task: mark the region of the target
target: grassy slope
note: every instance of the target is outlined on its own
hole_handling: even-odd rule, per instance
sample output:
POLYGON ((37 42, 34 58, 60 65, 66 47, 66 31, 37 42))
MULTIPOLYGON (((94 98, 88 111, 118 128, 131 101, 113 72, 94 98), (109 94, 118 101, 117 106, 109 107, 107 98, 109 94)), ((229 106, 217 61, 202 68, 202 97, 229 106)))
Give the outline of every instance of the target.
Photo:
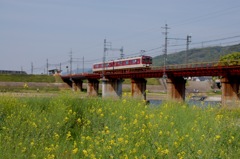
POLYGON ((2 75, 1 73, 0 78, 0 82, 13 82, 13 83, 5 83, 4 85, 0 86, 0 92, 39 92, 44 92, 59 91, 59 90, 58 86, 52 85, 51 86, 48 84, 55 83, 61 83, 63 82, 61 78, 58 76, 39 75, 2 75), (28 82, 45 83, 43 84, 29 84, 28 82), (25 84, 18 84, 14 83, 15 82, 22 82, 25 84))
POLYGON ((3 82, 39 82, 54 83, 56 81, 54 76, 42 75, 7 75, 1 74, 0 77, 0 81, 3 82))

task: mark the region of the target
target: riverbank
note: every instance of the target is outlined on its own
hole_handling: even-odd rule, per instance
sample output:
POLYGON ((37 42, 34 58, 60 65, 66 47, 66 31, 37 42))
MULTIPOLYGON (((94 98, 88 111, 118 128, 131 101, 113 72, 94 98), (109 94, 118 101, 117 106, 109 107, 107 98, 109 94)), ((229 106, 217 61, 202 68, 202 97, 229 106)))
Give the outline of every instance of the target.
MULTIPOLYGON (((0 92, 5 93, 11 93, 16 96, 56 96, 62 91, 71 91, 71 88, 65 83, 55 83, 33 82, 0 82, 0 92)), ((221 101, 221 95, 219 94, 220 90, 218 89, 217 91, 212 89, 211 87, 211 83, 206 81, 203 82, 189 81, 187 85, 186 86, 186 99, 191 99, 194 95, 198 101, 199 100, 203 97, 204 97, 204 101, 221 101)), ((146 90, 147 88, 147 97, 146 95, 147 100, 167 100, 167 94, 166 90, 163 85, 147 85, 146 90)), ((131 92, 131 85, 129 84, 123 84, 123 92, 131 92)), ((81 92, 78 90, 79 95, 84 96, 86 96, 86 91, 85 92, 81 92)), ((87 88, 87 83, 83 83, 83 88, 85 91, 87 88)), ((99 93, 101 93, 101 90, 102 86, 103 85, 99 84, 99 93)))

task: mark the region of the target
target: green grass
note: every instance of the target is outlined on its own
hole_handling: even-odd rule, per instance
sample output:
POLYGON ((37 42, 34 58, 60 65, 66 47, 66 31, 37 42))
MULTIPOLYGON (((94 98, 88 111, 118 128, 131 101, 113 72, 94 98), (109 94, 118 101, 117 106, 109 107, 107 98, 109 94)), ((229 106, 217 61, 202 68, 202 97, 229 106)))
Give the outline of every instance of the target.
MULTIPOLYGON (((3 82, 39 82, 54 83, 56 80, 54 76, 42 75, 9 75, 1 74, 0 77, 0 81, 3 82)), ((57 81, 62 81, 58 79, 57 81)))
POLYGON ((0 101, 0 158, 66 158, 162 158, 226 158, 237 159, 240 155, 240 109, 234 109, 230 110, 210 107, 204 109, 179 103, 165 103, 159 106, 150 106, 141 101, 131 99, 125 95, 122 100, 103 100, 99 98, 79 98, 79 94, 64 93, 56 97, 32 97, 18 98, 10 96, 3 96, 0 101))
MULTIPOLYGON (((150 78, 146 79, 147 81, 147 85, 160 85, 159 79, 157 78, 150 78)), ((122 84, 131 84, 131 79, 124 79, 124 83, 122 84)))
POLYGON ((57 92, 61 90, 56 86, 55 87, 53 86, 50 87, 44 86, 45 87, 41 86, 42 87, 33 86, 26 88, 25 89, 23 85, 22 87, 20 86, 13 86, 15 87, 11 86, 13 87, 5 86, 0 86, 0 92, 20 92, 24 93, 23 92, 27 93, 34 92, 57 92))

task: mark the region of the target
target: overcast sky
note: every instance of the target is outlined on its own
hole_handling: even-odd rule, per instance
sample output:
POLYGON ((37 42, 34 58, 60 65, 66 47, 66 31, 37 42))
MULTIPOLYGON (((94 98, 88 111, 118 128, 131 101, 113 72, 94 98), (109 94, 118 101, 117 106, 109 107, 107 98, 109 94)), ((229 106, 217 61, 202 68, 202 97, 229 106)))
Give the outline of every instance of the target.
MULTIPOLYGON (((102 61, 103 53, 103 43, 105 38, 112 44, 112 48, 120 49, 123 46, 125 56, 135 56, 140 54, 140 50, 146 50, 145 54, 152 56, 163 54, 164 36, 164 27, 167 23, 169 28, 168 33, 168 38, 175 38, 186 39, 187 35, 192 36, 190 48, 202 47, 216 45, 228 45, 240 43, 240 0, 0 0, 0 70, 23 70, 30 73, 31 69, 31 63, 33 63, 34 73, 44 73, 48 58, 49 69, 58 67, 62 62, 62 70, 66 69, 66 65, 69 65, 70 53, 72 49, 73 63, 73 68, 77 67, 82 68, 82 58, 84 57, 85 63, 85 67, 91 67, 91 63, 102 61)), ((169 39, 168 44, 168 53, 171 53, 186 49, 186 40, 179 40, 169 39)), ((108 51, 107 55, 107 59, 112 59, 120 57, 120 51, 108 51)))

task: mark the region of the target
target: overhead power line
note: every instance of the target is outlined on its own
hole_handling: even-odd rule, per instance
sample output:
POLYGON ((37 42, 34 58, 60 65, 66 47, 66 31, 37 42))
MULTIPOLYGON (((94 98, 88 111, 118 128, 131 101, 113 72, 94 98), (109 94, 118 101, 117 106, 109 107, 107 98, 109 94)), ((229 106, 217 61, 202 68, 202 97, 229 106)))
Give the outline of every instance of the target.
POLYGON ((193 45, 205 43, 208 43, 220 41, 231 39, 238 38, 240 37, 240 35, 235 36, 229 37, 217 39, 205 41, 194 43, 191 44, 193 45))

